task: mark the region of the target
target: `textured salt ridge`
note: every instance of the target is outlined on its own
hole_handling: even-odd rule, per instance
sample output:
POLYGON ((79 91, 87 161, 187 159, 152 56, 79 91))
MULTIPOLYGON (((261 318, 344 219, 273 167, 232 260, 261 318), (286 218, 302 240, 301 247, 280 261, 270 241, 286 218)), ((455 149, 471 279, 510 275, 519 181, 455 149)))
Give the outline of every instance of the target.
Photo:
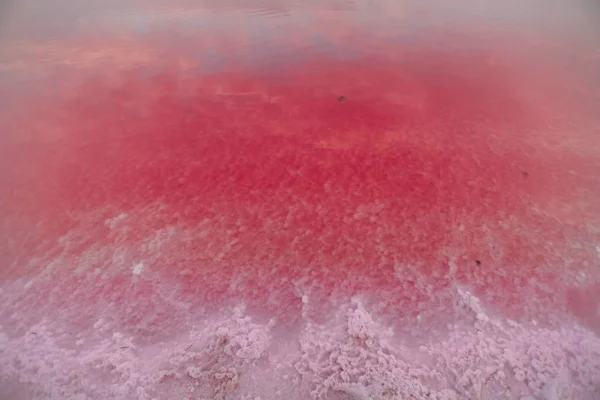
MULTIPOLYGON (((100 315, 92 330, 75 335, 62 323, 45 319, 28 329, 24 334, 11 337, 5 333, 0 334, 0 371, 5 380, 5 395, 11 387, 28 388, 20 398, 43 399, 248 399, 439 399, 597 399, 600 394, 600 337, 568 320, 562 326, 544 327, 491 315, 467 289, 456 288, 455 298, 471 315, 471 324, 466 317, 449 325, 441 341, 425 330, 418 344, 405 341, 366 304, 357 297, 339 307, 324 324, 307 319, 297 331, 283 330, 275 319, 257 318, 242 305, 213 312, 211 318, 187 321, 185 335, 149 345, 140 345, 137 337, 119 332, 119 327, 100 315)), ((4 305, 11 300, 10 290, 3 290, 0 295, 4 305)))
MULTIPOLYGON (((363 296, 331 298, 325 302, 318 286, 311 287, 310 280, 295 283, 295 297, 275 299, 276 309, 258 310, 255 306, 212 306, 192 301, 177 285, 153 269, 152 262, 142 261, 132 248, 146 248, 145 258, 164 251, 169 241, 162 230, 138 246, 105 246, 98 243, 79 253, 77 236, 69 235, 60 240, 65 246, 62 256, 31 261, 47 265, 30 279, 7 282, 0 287, 0 376, 6 378, 0 388, 0 398, 19 399, 253 399, 521 399, 597 399, 600 394, 600 338, 557 310, 551 324, 529 319, 512 320, 491 310, 467 287, 454 283, 444 287, 433 286, 417 269, 395 271, 399 284, 415 299, 426 292, 434 296, 415 305, 421 311, 410 326, 406 326, 414 310, 406 309, 406 315, 386 314, 386 298, 373 296, 377 289, 366 290, 363 296), (421 283, 403 287, 402 278, 421 283), (279 311, 286 301, 298 303, 279 311)), ((242 281, 230 283, 237 293, 249 292, 242 281)), ((457 266, 451 263, 445 280, 451 281, 457 266)), ((123 215, 105 222, 117 226, 123 215)), ((536 299, 523 297, 524 306, 536 299)), ((174 235, 177 228, 166 229, 174 235)), ((278 298, 273 292, 268 299, 278 298)))
MULTIPOLYGON (((600 338, 568 318, 555 318, 551 324, 520 320, 515 322, 488 309, 471 289, 455 283, 441 287, 414 268, 398 266, 395 271, 398 285, 413 299, 419 312, 411 326, 406 326, 414 310, 406 309, 406 316, 381 312, 390 300, 372 295, 378 288, 367 289, 364 296, 330 298, 324 302, 318 285, 311 286, 309 278, 294 283, 294 298, 278 297, 276 283, 264 288, 277 309, 257 311, 255 306, 213 307, 194 301, 153 267, 152 258, 167 251, 172 241, 179 242, 191 233, 172 226, 158 231, 134 247, 125 240, 117 246, 89 245, 73 231, 61 239, 62 255, 35 258, 31 263, 47 265, 29 278, 5 284, 0 289, 0 300, 4 306, 0 318, 0 373, 5 379, 0 398, 18 399, 257 399, 526 399, 596 399, 600 394, 600 338), (281 312, 285 302, 298 303, 281 312)), ((118 229, 128 217, 121 213, 105 222, 112 229, 118 229)), ((236 293, 250 292, 243 280, 228 283, 236 293)), ((460 265, 450 262, 447 276, 438 279, 450 282, 460 265)), ((534 298, 523 298, 523 307, 536 303, 534 298)))

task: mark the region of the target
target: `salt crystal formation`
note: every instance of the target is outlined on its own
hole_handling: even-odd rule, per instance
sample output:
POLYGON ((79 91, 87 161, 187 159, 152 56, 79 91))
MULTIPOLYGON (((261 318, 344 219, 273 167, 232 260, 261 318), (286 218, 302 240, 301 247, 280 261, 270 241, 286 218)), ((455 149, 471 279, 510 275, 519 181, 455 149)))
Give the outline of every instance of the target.
MULTIPOLYGON (((228 309, 204 311, 185 321, 184 325, 189 327, 187 334, 157 342, 145 342, 135 335, 117 331, 117 322, 108 323, 98 308, 98 321, 86 330, 74 332, 62 322, 44 318, 23 332, 1 335, 0 372, 4 379, 3 396, 13 393, 14 398, 47 399, 167 399, 178 398, 201 399, 265 399, 286 397, 292 399, 528 399, 596 399, 600 391, 600 337, 571 321, 546 327, 512 320, 488 314, 475 296, 462 287, 453 294, 467 311, 456 314, 455 322, 441 332, 422 331, 419 338, 398 335, 390 323, 378 318, 372 306, 355 297, 339 305, 337 310, 326 321, 318 322, 309 319, 293 325, 293 331, 284 323, 258 317, 241 305, 228 309)), ((4 305, 9 303, 10 295, 5 289, 0 297, 4 305)))
POLYGON ((600 400, 600 25, 600 9, 593 0, 405 0, 157 0, 147 1, 19 0, 0 5, 0 400, 600 400))

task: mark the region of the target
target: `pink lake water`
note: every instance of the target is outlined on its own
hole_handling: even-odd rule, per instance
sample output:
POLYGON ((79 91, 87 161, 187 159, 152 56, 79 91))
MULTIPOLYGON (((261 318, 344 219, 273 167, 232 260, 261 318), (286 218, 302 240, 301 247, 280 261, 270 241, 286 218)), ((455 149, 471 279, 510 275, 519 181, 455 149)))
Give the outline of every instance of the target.
POLYGON ((427 1, 355 0, 105 1, 27 0, 0 5, 0 398, 10 400, 191 399, 407 399, 557 399, 600 399, 600 7, 592 1, 427 1))

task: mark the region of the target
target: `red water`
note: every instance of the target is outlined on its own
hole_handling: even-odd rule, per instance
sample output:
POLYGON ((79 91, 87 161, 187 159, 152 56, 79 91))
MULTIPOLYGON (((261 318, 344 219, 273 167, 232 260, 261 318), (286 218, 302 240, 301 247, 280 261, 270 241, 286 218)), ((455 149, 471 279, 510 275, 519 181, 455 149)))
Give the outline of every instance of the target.
POLYGON ((35 28, 13 22, 36 20, 26 6, 16 7, 0 48, 2 171, 2 265, 0 354, 9 394, 15 398, 173 398, 188 395, 192 398, 450 398, 595 398, 600 389, 600 305, 598 276, 600 263, 600 118, 599 43, 590 6, 541 11, 532 5, 491 5, 479 10, 472 2, 449 10, 438 5, 398 6, 381 2, 299 6, 292 2, 281 5, 174 6, 136 5, 134 13, 115 5, 81 10, 70 5, 73 16, 45 17, 35 28), (27 388, 13 383, 18 376, 27 388))

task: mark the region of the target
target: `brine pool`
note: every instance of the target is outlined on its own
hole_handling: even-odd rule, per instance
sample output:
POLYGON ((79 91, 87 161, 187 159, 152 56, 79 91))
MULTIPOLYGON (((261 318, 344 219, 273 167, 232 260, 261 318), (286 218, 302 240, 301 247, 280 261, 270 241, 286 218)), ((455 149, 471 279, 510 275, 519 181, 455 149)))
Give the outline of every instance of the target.
POLYGON ((600 10, 593 1, 432 1, 348 0, 114 1, 28 0, 2 5, 0 21, 0 398, 9 400, 182 399, 520 399, 600 399, 600 10))

